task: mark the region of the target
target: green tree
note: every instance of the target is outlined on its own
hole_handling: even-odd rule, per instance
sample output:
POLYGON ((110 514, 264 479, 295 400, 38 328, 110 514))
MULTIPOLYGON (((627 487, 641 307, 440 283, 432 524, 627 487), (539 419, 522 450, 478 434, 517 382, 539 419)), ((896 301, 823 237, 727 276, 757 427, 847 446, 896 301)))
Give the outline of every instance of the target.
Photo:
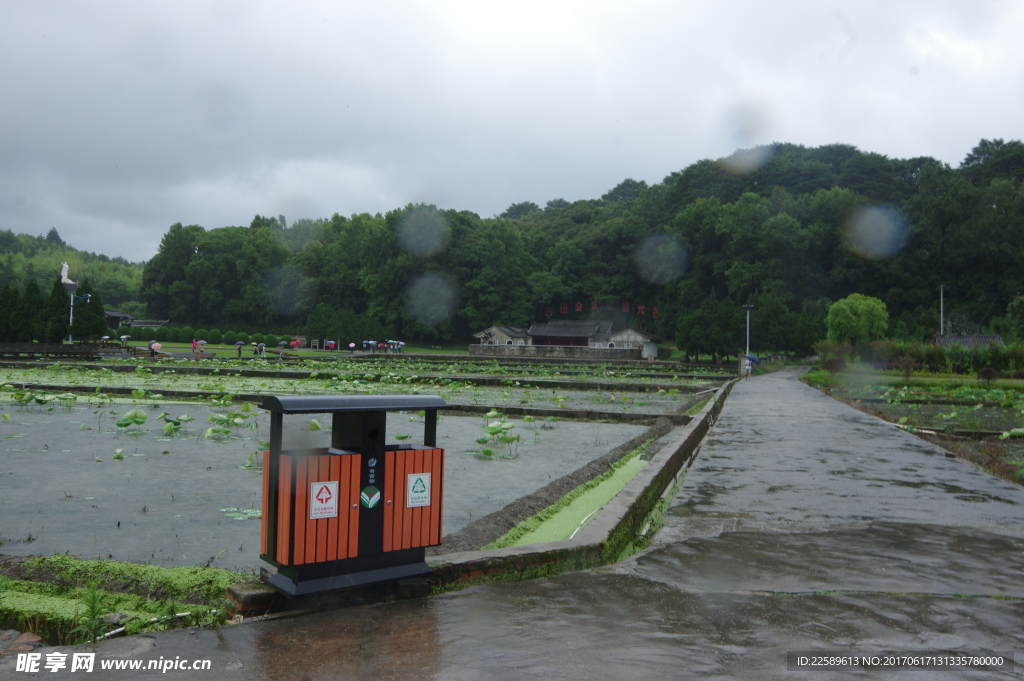
POLYGON ((154 316, 159 319, 172 318, 172 310, 176 312, 180 311, 180 297, 186 296, 184 312, 190 315, 193 304, 191 286, 184 285, 186 280, 186 271, 192 259, 198 252, 200 243, 205 232, 203 227, 196 225, 184 226, 179 222, 170 227, 162 239, 158 252, 146 265, 142 278, 142 288, 140 296, 154 316))
POLYGON ((21 307, 20 302, 21 297, 16 288, 6 283, 0 293, 0 342, 14 342, 18 340, 18 331, 16 325, 21 322, 18 316, 21 307))
POLYGON ((968 180, 978 186, 984 186, 996 179, 1011 179, 1019 181, 1024 178, 1024 143, 1018 140, 1005 141, 1001 139, 987 140, 983 139, 971 151, 960 165, 960 170, 968 180))
POLYGON ((828 340, 836 342, 846 342, 854 345, 883 338, 888 326, 889 316, 884 302, 876 298, 854 293, 830 306, 826 318, 828 340))
MULTIPOLYGON (((68 334, 70 310, 70 295, 58 277, 54 282, 49 296, 44 303, 40 318, 42 341, 50 343, 61 343, 68 334)), ((85 304, 83 300, 81 304, 85 304)))
POLYGON ((640 194, 649 185, 644 181, 636 181, 631 178, 627 178, 603 195, 601 199, 608 202, 631 201, 639 198, 640 194))
POLYGON ((18 316, 19 323, 18 328, 18 340, 22 342, 42 340, 43 331, 43 308, 46 300, 42 295, 35 281, 30 281, 26 286, 20 301, 21 307, 18 316))
POLYGON ((101 295, 94 290, 89 280, 85 280, 74 294, 78 296, 90 296, 87 303, 83 300, 77 301, 74 307, 74 318, 71 333, 74 339, 81 341, 95 339, 108 334, 109 328, 107 327, 101 295))
POLYGON ((1024 296, 1017 295, 1007 306, 1007 322, 1012 332, 1017 340, 1024 340, 1024 296))
POLYGON ((541 210, 537 204, 532 202, 523 202, 521 203, 515 203, 509 206, 499 217, 506 219, 520 219, 533 212, 536 212, 541 210))
POLYGON ((61 238, 58 232, 55 227, 51 227, 49 231, 46 236, 46 241, 50 243, 55 244, 60 246, 64 246, 65 242, 61 238))

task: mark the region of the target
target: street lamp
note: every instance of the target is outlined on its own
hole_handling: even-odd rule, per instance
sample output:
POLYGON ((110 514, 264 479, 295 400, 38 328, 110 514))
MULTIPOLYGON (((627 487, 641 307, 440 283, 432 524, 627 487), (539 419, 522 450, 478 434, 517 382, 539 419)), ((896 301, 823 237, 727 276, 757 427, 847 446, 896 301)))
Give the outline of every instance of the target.
POLYGON ((87 303, 90 301, 91 295, 87 294, 83 296, 77 296, 72 292, 70 292, 70 298, 69 331, 69 343, 73 343, 71 331, 71 327, 73 324, 73 312, 75 303, 83 300, 87 303))
POLYGON ((750 351, 749 344, 750 346, 750 312, 754 309, 753 305, 748 304, 742 306, 742 309, 746 311, 746 320, 747 324, 746 337, 746 354, 749 355, 750 351))

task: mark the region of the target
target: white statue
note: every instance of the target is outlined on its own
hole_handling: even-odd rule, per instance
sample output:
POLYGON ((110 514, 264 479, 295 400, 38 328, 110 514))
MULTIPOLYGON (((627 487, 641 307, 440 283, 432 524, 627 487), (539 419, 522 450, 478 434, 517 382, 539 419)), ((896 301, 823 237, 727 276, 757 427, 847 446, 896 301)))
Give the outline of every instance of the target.
POLYGON ((68 271, 69 267, 67 262, 62 262, 61 273, 61 283, 76 283, 71 281, 68 277, 68 271))

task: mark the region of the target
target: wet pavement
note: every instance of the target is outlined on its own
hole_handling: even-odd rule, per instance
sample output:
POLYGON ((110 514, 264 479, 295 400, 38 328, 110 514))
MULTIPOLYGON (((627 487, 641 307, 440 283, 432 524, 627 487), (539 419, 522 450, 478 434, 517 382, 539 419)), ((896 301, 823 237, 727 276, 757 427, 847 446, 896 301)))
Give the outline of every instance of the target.
MULTIPOLYGON (((645 551, 615 566, 526 582, 476 587, 434 598, 377 605, 208 631, 180 631, 108 642, 99 651, 109 659, 210 659, 211 672, 168 671, 167 678, 310 679, 634 679, 717 678, 743 679, 900 678, 1022 678, 1020 670, 950 667, 916 672, 893 668, 798 671, 787 667, 787 651, 829 651, 844 655, 889 652, 940 654, 1024 651, 1024 495, 1021 488, 988 475, 913 436, 837 402, 795 380, 795 369, 738 383, 685 480, 654 543, 645 551)), ((90 678, 151 678, 159 672, 97 671, 90 678)), ((0 678, 30 678, 13 672, 7 660, 0 662, 0 678)))

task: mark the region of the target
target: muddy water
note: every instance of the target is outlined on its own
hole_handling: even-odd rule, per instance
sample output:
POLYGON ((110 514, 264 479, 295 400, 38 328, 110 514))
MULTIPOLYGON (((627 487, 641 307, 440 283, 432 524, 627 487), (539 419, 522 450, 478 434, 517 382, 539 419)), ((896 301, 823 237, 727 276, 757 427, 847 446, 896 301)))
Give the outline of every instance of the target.
MULTIPOLYGON (((987 476, 907 434, 832 401, 781 374, 738 385, 684 484, 653 546, 619 565, 528 582, 480 587, 429 599, 371 606, 208 632, 171 632, 146 641, 110 643, 137 657, 209 657, 219 678, 260 679, 661 679, 694 678, 764 679, 823 678, 1021 678, 1019 670, 940 669, 916 673, 889 669, 801 672, 787 670, 787 651, 955 653, 969 651, 1024 652, 1024 498, 1020 488, 987 476)), ((178 672, 174 678, 201 677, 178 672)))

